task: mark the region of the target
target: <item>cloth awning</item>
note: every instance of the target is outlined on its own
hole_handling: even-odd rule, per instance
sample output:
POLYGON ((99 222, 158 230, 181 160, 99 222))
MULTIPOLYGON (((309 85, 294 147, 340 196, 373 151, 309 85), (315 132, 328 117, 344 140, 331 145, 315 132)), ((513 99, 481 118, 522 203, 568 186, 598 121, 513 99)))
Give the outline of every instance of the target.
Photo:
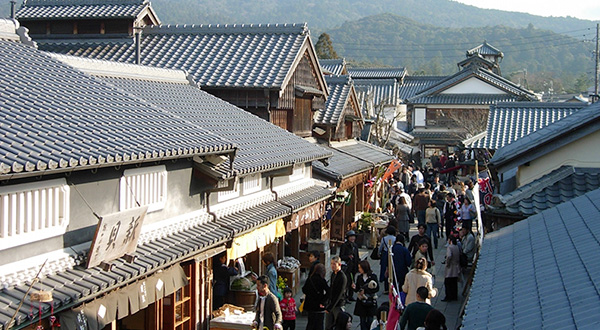
POLYGON ((276 238, 285 236, 286 232, 283 219, 279 219, 274 222, 262 226, 255 229, 250 232, 234 238, 232 245, 227 251, 228 259, 236 259, 267 245, 273 242, 276 238))
POLYGON ((69 330, 77 330, 88 329, 90 330, 101 329, 108 324, 117 319, 121 319, 127 316, 135 313, 153 303, 171 294, 180 288, 188 284, 188 282, 185 272, 179 264, 158 272, 146 278, 119 289, 99 298, 70 310, 60 313, 60 318, 61 328, 69 330))

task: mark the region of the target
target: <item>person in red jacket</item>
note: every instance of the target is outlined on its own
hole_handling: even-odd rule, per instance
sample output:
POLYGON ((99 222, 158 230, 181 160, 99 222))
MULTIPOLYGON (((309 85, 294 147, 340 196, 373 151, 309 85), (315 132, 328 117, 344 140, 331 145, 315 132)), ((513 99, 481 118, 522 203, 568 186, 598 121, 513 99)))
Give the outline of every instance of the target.
POLYGON ((287 286, 283 291, 284 298, 280 302, 280 307, 282 314, 283 322, 282 327, 283 325, 283 330, 295 330, 296 314, 296 303, 292 295, 292 290, 287 286))

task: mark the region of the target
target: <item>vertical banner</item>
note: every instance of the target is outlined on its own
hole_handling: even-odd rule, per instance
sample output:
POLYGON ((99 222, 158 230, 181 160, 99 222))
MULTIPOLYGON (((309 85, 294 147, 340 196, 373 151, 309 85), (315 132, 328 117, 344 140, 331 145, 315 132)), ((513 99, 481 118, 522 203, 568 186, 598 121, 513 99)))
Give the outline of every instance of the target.
POLYGON ((492 200, 493 194, 493 188, 489 177, 485 178, 478 178, 478 181, 479 189, 476 190, 481 193, 484 206, 485 205, 490 205, 492 200))
POLYGON ((481 203, 480 188, 479 183, 476 183, 474 187, 473 192, 476 210, 477 212, 477 218, 478 234, 479 246, 481 247, 482 245, 484 233, 482 217, 481 212, 481 203))

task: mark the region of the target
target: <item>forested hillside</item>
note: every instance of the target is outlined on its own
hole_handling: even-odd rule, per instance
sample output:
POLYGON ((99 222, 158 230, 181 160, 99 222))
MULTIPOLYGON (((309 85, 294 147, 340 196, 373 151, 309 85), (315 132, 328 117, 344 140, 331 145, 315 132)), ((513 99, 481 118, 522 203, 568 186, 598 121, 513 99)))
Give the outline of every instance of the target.
POLYGON ((558 93, 563 89, 569 92, 580 92, 587 88, 585 81, 581 86, 575 86, 577 79, 584 80, 594 68, 593 57, 594 43, 583 41, 579 38, 556 34, 551 31, 538 29, 532 25, 519 29, 501 26, 473 28, 442 28, 431 25, 422 24, 406 18, 390 14, 383 14, 345 23, 341 27, 327 30, 337 53, 351 61, 362 62, 371 62, 382 65, 407 67, 410 73, 445 74, 456 72, 458 62, 465 59, 465 51, 480 44, 486 40, 505 54, 501 67, 503 75, 510 76, 537 91, 542 91, 552 88, 558 93))

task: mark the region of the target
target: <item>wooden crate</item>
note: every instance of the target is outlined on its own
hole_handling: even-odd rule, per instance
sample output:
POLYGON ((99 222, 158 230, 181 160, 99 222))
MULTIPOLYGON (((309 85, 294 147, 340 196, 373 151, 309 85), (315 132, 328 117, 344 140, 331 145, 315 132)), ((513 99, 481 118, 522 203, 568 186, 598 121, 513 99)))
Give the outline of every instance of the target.
POLYGON ((278 271, 278 275, 287 280, 286 282, 288 287, 292 290, 292 293, 294 297, 299 291, 300 289, 300 269, 298 268, 291 270, 279 268, 276 270, 278 271))

